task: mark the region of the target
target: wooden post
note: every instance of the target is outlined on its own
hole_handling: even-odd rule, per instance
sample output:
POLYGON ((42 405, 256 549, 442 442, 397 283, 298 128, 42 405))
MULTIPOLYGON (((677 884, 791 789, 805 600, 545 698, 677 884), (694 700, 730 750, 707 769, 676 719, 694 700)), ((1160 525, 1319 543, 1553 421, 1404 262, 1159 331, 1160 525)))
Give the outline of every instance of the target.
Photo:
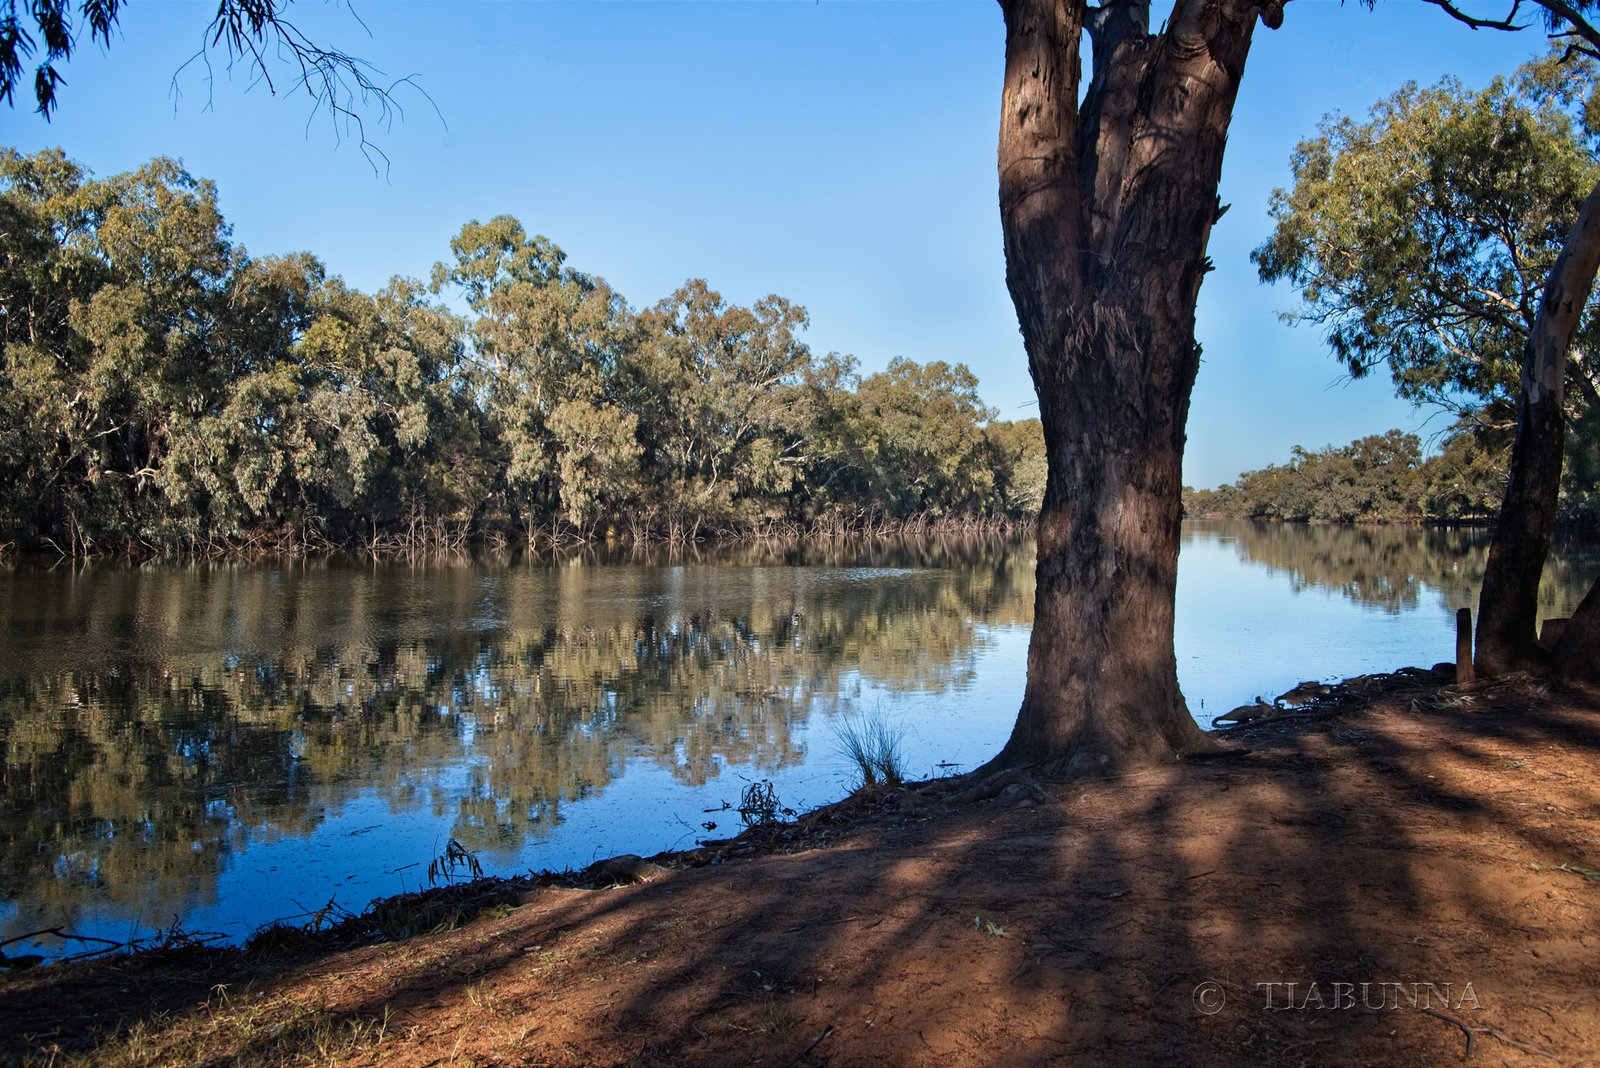
POLYGON ((1456 673, 1455 680, 1458 685, 1475 680, 1472 645, 1472 614, 1470 608, 1462 607, 1457 614, 1456 659, 1456 673))

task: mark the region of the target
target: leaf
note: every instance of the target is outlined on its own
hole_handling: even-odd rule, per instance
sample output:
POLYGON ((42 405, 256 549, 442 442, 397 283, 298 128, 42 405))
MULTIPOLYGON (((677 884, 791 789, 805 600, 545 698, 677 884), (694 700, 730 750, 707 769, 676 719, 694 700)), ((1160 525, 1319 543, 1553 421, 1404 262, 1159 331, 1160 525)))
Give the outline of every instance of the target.
POLYGON ((1584 868, 1573 865, 1563 863, 1556 866, 1553 870, 1574 874, 1578 874, 1592 882, 1600 882, 1600 870, 1584 868))
POLYGON ((990 937, 1007 937, 1007 933, 1004 928, 980 916, 974 916, 972 924, 975 930, 990 937))

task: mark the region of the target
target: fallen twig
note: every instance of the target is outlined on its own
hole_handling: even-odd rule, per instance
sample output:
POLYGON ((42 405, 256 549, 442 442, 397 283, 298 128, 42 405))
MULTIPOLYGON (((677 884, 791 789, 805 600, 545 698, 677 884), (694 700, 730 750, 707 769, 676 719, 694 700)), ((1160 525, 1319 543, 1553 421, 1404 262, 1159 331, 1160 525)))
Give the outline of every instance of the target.
POLYGON ((1470 1059, 1474 1051, 1476 1034, 1486 1034, 1505 1044, 1524 1052, 1560 1063, 1562 1058, 1551 1052, 1515 1039, 1496 1027, 1471 1027, 1460 1019, 1430 1007, 1421 1007, 1422 1012, 1455 1025, 1466 1035, 1467 1045, 1464 1058, 1470 1059))
POLYGON ((831 1035, 835 1029, 831 1024, 826 1026, 822 1032, 808 1044, 806 1048, 799 1054, 796 1060, 803 1060, 810 1054, 812 1050, 831 1035))
POLYGON ((77 935, 66 931, 60 927, 51 927, 30 932, 5 939, 0 941, 0 949, 13 943, 30 939, 42 935, 52 935, 62 939, 83 942, 97 942, 114 947, 120 947, 130 944, 113 940, 90 936, 77 935))
POLYGON ((1555 1054, 1537 1047, 1513 1039, 1497 1028, 1491 1027, 1475 1028, 1476 1033, 1485 1033, 1508 1045, 1525 1052, 1561 1063, 1561 1059, 1555 1054))

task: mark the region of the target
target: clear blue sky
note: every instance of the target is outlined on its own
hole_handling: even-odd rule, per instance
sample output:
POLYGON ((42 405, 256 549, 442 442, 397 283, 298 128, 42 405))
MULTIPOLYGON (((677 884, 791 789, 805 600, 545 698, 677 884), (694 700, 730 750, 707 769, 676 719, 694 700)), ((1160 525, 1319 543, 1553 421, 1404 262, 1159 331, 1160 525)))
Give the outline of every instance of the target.
MULTIPOLYGON (((59 113, 49 125, 27 110, 0 110, 0 141, 25 151, 56 145, 101 176, 133 168, 156 154, 181 158, 193 175, 214 179, 235 240, 256 254, 311 250, 350 284, 370 292, 395 274, 425 277, 463 222, 507 212, 564 247, 573 266, 606 277, 636 308, 652 304, 689 277, 700 277, 737 303, 776 292, 810 309, 812 349, 853 354, 868 373, 897 357, 967 363, 980 377, 982 395, 1008 419, 1037 411, 1004 278, 994 165, 1004 33, 994 2, 591 4, 365 0, 355 5, 371 36, 341 7, 305 2, 292 12, 313 35, 366 58, 391 77, 413 74, 432 100, 402 89, 403 121, 367 132, 392 161, 377 177, 352 140, 280 85, 279 97, 218 66, 210 93, 199 64, 172 76, 197 49, 214 4, 142 0, 125 6, 120 37, 107 53, 87 43, 67 68, 59 113)), ((1358 114, 1408 79, 1430 84, 1449 73, 1476 87, 1544 49, 1541 33, 1472 32, 1417 0, 1379 0, 1375 9, 1328 0, 1294 0, 1279 31, 1258 28, 1229 143, 1221 198, 1233 208, 1215 229, 1199 314, 1204 356, 1190 421, 1185 481, 1207 487, 1286 456, 1290 445, 1338 444, 1397 426, 1432 434, 1446 424, 1393 399, 1386 379, 1345 382, 1314 328, 1282 326, 1277 317, 1294 296, 1259 284, 1247 254, 1268 234, 1267 196, 1286 181, 1289 151, 1331 109, 1358 114)))

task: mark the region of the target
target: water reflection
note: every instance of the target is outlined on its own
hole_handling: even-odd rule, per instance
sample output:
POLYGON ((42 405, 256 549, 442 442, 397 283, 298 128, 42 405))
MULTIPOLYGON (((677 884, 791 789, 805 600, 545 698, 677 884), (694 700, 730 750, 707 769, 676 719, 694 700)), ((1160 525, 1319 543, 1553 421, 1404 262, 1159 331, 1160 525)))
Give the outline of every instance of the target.
MULTIPOLYGON (((1288 577, 1295 592, 1313 588, 1331 590, 1359 605, 1399 612, 1416 608, 1426 595, 1439 595, 1448 610, 1475 606, 1491 535, 1487 529, 1443 529, 1412 527, 1309 525, 1220 520, 1185 523, 1183 546, 1209 541, 1232 545, 1240 560, 1263 565, 1288 577)), ((1600 571, 1600 546, 1579 540, 1557 540, 1541 582, 1539 604, 1544 615, 1569 615, 1600 571)))
MULTIPOLYGON (((100 932, 117 917, 141 917, 145 926, 215 905, 220 875, 242 851, 317 835, 358 796, 381 800, 380 823, 440 826, 471 849, 511 855, 555 832, 572 802, 601 794, 627 766, 654 765, 684 787, 702 786, 731 765, 777 772, 803 759, 795 728, 866 686, 936 693, 968 683, 981 627, 1023 624, 1031 617, 1031 550, 1002 542, 876 545, 842 559, 795 547, 610 567, 592 559, 407 568, 313 564, 290 566, 96 567, 74 572, 17 570, 0 580, 0 732, 5 748, 0 817, 0 899, 9 902, 5 933, 55 925, 100 932)), ((427 832, 406 860, 428 860, 427 832)))
MULTIPOLYGON (((557 560, 458 562, 418 568, 330 562, 275 566, 14 568, 0 572, 0 939, 50 925, 118 939, 173 922, 243 937, 254 925, 337 899, 346 908, 416 885, 449 836, 478 852, 491 873, 584 864, 600 856, 683 844, 720 819, 719 836, 739 829, 734 817, 705 811, 738 797, 743 778, 772 777, 785 803, 804 807, 840 797, 845 774, 825 725, 840 712, 880 710, 904 731, 910 773, 923 776, 949 761, 970 768, 1002 745, 1021 698, 1033 586, 1032 544, 942 540, 839 546, 758 546, 696 554, 581 554, 557 560)), ((1451 657, 1454 608, 1474 603, 1487 542, 1481 533, 1217 522, 1185 526, 1178 606, 1179 675, 1197 720, 1310 677, 1330 678, 1451 657)), ((1553 556, 1542 595, 1545 615, 1568 614, 1600 568, 1595 546, 1564 546, 1553 556)), ((59 942, 12 949, 59 953, 59 942)))

